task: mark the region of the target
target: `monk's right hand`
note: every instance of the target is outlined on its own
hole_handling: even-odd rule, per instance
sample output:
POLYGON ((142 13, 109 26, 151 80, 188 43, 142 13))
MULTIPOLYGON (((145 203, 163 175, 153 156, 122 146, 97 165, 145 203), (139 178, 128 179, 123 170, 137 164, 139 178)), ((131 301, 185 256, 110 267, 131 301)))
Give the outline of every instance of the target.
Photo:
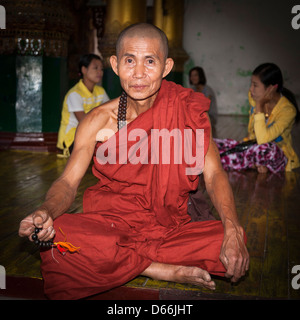
POLYGON ((23 219, 20 223, 19 232, 19 236, 22 237, 28 237, 30 241, 34 241, 32 239, 32 235, 34 234, 35 228, 43 229, 38 232, 38 239, 41 241, 47 241, 53 238, 55 234, 55 231, 53 227, 53 220, 50 216, 46 209, 39 209, 34 212, 23 219))

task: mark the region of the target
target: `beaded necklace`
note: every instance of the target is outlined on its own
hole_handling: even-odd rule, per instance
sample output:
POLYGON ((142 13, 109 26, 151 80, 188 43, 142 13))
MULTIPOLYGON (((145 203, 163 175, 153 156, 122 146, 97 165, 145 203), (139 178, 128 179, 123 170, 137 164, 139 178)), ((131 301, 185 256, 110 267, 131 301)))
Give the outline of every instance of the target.
POLYGON ((123 127, 126 125, 126 121, 127 103, 127 94, 123 91, 120 97, 118 109, 117 123, 118 125, 118 131, 123 127))

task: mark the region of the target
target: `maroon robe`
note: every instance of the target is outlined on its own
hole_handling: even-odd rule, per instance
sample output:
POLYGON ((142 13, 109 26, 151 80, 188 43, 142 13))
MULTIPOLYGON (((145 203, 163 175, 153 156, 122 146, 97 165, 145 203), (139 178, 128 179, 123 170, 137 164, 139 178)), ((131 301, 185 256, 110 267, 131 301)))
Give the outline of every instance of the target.
MULTIPOLYGON (((143 113, 104 143, 98 143, 95 150, 93 172, 100 182, 85 191, 83 202, 83 213, 62 215, 54 221, 54 226, 57 231, 55 241, 64 241, 64 236, 58 231, 60 227, 67 236, 67 241, 81 248, 79 253, 67 253, 63 256, 56 249, 41 252, 42 262, 41 267, 45 285, 45 294, 51 299, 76 299, 99 293, 124 284, 142 273, 153 261, 164 263, 199 267, 217 275, 224 275, 225 269, 219 259, 220 249, 223 239, 223 228, 220 221, 204 221, 190 222, 190 217, 187 213, 187 204, 189 192, 197 189, 199 178, 197 174, 187 175, 186 169, 194 166, 187 163, 183 151, 179 163, 173 159, 177 149, 171 138, 170 149, 170 164, 162 160, 166 147, 154 159, 151 150, 152 129, 167 129, 167 133, 174 129, 178 129, 183 133, 186 128, 193 133, 192 148, 195 156, 196 129, 204 129, 203 156, 207 152, 210 135, 210 124, 206 113, 209 107, 209 101, 204 95, 163 80, 161 88, 152 107, 143 113), (100 156, 108 156, 115 145, 116 152, 110 160, 115 156, 116 164, 109 163, 103 164, 99 163, 100 156), (147 134, 145 139, 135 140, 129 134, 140 133, 147 134), (120 134, 134 141, 127 141, 124 150, 124 140, 120 134), (133 163, 134 159, 140 159, 139 163, 133 163), (107 148, 107 153, 102 151, 107 148)), ((180 139, 184 146, 184 133, 180 139)))

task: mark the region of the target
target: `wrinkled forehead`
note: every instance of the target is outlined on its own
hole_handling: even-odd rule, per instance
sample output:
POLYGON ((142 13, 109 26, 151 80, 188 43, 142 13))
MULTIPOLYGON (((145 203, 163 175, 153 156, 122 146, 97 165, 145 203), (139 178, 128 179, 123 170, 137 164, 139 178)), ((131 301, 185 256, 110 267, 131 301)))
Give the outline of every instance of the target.
POLYGON ((129 50, 138 50, 142 48, 150 48, 156 50, 162 50, 162 45, 161 40, 156 37, 140 36, 136 36, 130 37, 132 36, 127 36, 122 39, 122 40, 120 44, 119 53, 129 50))
POLYGON ((117 46, 117 56, 119 56, 120 52, 124 50, 130 44, 131 48, 132 47, 136 46, 137 48, 143 44, 143 45, 151 47, 156 47, 161 51, 163 52, 166 57, 168 51, 167 44, 164 43, 164 40, 160 34, 155 30, 148 28, 150 29, 134 29, 129 31, 125 34, 123 35, 121 39, 119 39, 117 46))

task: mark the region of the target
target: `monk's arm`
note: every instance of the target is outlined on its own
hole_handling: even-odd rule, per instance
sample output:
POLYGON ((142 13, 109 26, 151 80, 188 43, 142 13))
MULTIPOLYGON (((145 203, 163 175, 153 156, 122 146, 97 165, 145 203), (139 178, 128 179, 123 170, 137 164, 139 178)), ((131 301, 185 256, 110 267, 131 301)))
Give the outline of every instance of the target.
POLYGON ((205 157, 205 164, 203 172, 206 188, 212 202, 220 216, 224 227, 224 238, 222 248, 221 247, 220 259, 227 270, 226 277, 232 277, 232 281, 237 281, 240 277, 244 275, 249 265, 249 256, 244 241, 244 232, 238 220, 233 194, 226 172, 223 170, 219 155, 219 151, 213 140, 211 139, 208 151, 205 157))
POLYGON ((225 227, 233 225, 235 226, 239 226, 239 222, 237 217, 234 199, 231 187, 228 180, 226 172, 223 169, 221 164, 219 155, 219 151, 216 145, 212 139, 209 148, 207 154, 205 158, 204 176, 206 188, 209 195, 215 207, 219 214, 224 226, 225 227))
POLYGON ((43 230, 39 232, 39 240, 48 240, 54 236, 55 232, 53 228, 53 220, 60 216, 68 210, 75 198, 77 191, 77 189, 90 163, 93 153, 96 141, 96 128, 93 127, 92 121, 93 117, 85 117, 78 127, 75 139, 74 148, 63 173, 51 186, 46 195, 45 200, 41 206, 37 208, 34 212, 21 221, 19 231, 19 235, 23 237, 25 236, 30 237, 30 240, 35 227, 42 228, 43 230))
POLYGON ((84 149, 75 150, 75 147, 63 173, 51 186, 46 195, 44 203, 37 209, 41 210, 45 209, 53 220, 59 216, 64 213, 69 209, 75 198, 77 193, 77 189, 87 169, 91 159, 92 154, 84 149))

